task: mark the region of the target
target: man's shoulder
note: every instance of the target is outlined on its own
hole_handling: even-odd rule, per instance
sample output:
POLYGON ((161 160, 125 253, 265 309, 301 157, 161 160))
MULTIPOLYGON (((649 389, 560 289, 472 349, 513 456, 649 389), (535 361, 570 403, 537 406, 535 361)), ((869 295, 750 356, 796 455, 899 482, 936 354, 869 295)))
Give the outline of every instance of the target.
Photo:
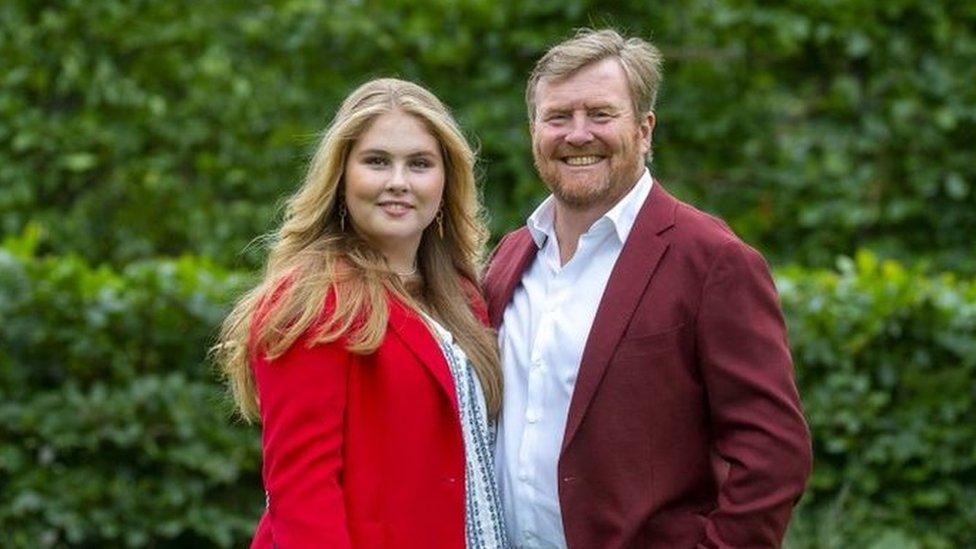
POLYGON ((737 235, 723 219, 668 195, 664 198, 671 221, 668 228, 658 233, 658 237, 664 239, 669 245, 666 255, 672 273, 679 273, 684 284, 693 288, 707 284, 708 280, 723 276, 757 276, 768 280, 769 266, 762 254, 737 235))
POLYGON ((530 246, 534 247, 531 234, 525 226, 505 234, 490 254, 482 280, 483 288, 487 303, 489 318, 493 326, 497 328, 507 300, 510 296, 514 277, 518 274, 515 270, 520 263, 520 258, 525 259, 526 248, 530 246))
POLYGON ((677 203, 675 218, 676 226, 680 228, 682 233, 705 242, 723 242, 730 239, 739 239, 725 220, 711 213, 702 210, 686 202, 676 199, 677 203))
POLYGON ((700 209, 675 197, 668 195, 675 203, 674 212, 674 226, 669 238, 678 249, 686 252, 711 258, 722 251, 731 248, 751 254, 758 252, 734 232, 727 222, 718 216, 700 209))
POLYGON ((521 249, 532 240, 531 234, 527 227, 522 226, 504 235, 499 241, 489 256, 488 263, 489 266, 497 261, 505 262, 512 254, 521 249))

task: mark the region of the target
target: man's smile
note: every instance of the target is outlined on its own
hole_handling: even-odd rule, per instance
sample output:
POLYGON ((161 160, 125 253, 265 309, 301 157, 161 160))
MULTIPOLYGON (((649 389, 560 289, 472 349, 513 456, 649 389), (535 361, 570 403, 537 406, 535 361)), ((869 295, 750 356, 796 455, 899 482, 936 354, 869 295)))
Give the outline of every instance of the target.
POLYGON ((594 155, 589 155, 585 156, 569 156, 562 158, 563 162, 572 166, 586 166, 595 164, 603 159, 603 157, 594 155))

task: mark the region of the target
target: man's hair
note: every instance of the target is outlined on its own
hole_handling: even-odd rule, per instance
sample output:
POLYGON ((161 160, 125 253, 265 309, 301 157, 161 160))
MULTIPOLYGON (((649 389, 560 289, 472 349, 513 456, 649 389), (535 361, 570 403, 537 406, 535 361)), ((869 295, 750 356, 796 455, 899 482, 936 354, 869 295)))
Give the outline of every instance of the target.
POLYGON ((534 119, 536 111, 535 94, 539 82, 544 78, 567 78, 586 66, 608 58, 616 58, 620 63, 627 78, 635 117, 639 117, 653 110, 662 77, 662 54, 653 44, 640 38, 626 38, 614 29, 578 29, 573 37, 554 46, 537 62, 528 80, 525 97, 530 121, 534 119))

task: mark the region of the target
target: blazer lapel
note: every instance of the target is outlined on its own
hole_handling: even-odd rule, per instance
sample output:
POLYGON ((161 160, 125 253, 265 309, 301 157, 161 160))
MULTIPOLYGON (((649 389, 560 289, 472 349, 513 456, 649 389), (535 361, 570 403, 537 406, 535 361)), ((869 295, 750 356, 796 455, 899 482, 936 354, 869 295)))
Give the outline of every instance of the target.
POLYGON ((523 227, 511 234, 500 242, 491 260, 483 282, 486 294, 490 321, 493 328, 498 329, 501 323, 505 309, 521 279, 524 272, 531 263, 537 252, 537 248, 527 228, 523 227))
POLYGON ((663 189, 659 182, 655 181, 652 190, 641 209, 612 271, 594 318, 593 324, 585 346, 569 410, 562 448, 564 452, 578 429, 588 407, 607 368, 614 351, 626 328, 647 286, 669 245, 668 241, 659 235, 674 225, 675 213, 678 202, 663 189))
POLYGON ((389 324, 396 335, 435 379, 449 399, 453 410, 457 412, 458 408, 455 384, 440 345, 421 318, 395 298, 391 297, 388 301, 389 305, 389 324))

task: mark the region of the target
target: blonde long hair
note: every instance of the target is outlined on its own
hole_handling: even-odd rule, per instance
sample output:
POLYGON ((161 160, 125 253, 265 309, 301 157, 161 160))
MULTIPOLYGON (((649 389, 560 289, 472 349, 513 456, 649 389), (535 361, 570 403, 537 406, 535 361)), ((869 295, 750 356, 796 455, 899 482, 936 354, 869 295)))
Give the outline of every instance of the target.
POLYGON ((262 281, 239 300, 223 324, 214 356, 227 380, 241 415, 250 422, 260 417, 251 360, 258 352, 272 359, 281 355, 314 325, 308 345, 342 341, 351 353, 372 354, 384 339, 388 318, 387 296, 391 294, 415 311, 423 310, 451 331, 471 360, 482 385, 490 414, 496 416, 501 404, 501 376, 494 332, 482 324, 469 307, 487 236, 474 175, 475 155, 447 109, 431 92, 416 84, 392 78, 375 79, 359 87, 345 99, 317 148, 301 188, 288 200, 283 224, 274 236, 262 281), (404 112, 422 121, 440 145, 445 165, 445 184, 443 194, 443 238, 430 226, 423 233, 417 255, 418 267, 424 283, 410 292, 390 269, 382 255, 340 221, 345 163, 353 145, 379 115, 393 111, 404 112), (329 291, 334 291, 335 303, 320 324, 329 291))

